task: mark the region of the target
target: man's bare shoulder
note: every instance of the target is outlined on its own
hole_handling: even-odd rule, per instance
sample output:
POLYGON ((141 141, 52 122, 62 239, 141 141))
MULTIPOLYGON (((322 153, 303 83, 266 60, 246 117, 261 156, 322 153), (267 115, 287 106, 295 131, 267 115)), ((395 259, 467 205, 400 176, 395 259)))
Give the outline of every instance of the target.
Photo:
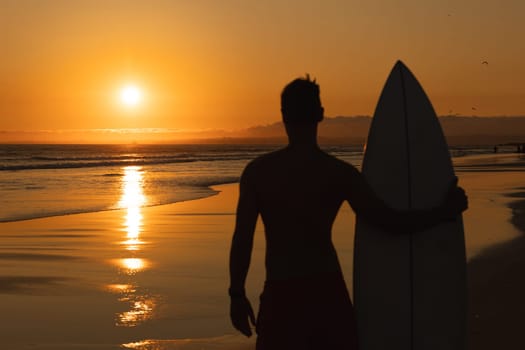
POLYGON ((283 157, 284 149, 280 149, 275 151, 263 154, 255 158, 248 163, 245 168, 243 172, 243 177, 253 177, 268 170, 274 169, 278 162, 282 161, 283 157))
POLYGON ((249 162, 246 167, 246 170, 250 169, 254 169, 261 170, 265 168, 273 166, 275 162, 276 163, 282 161, 285 155, 285 149, 281 149, 274 151, 260 155, 249 162))
MULTIPOLYGON (((292 167, 295 160, 293 154, 284 149, 274 151, 259 156, 248 163, 244 171, 243 176, 253 177, 256 176, 265 176, 264 174, 269 172, 274 173, 276 169, 284 170, 290 167, 292 167)), ((355 166, 330 154, 323 151, 315 152, 305 160, 309 163, 317 170, 346 178, 360 173, 355 166)), ((304 164, 305 159, 301 159, 299 163, 304 164)))
POLYGON ((344 174, 346 174, 350 175, 359 172, 355 166, 326 152, 323 152, 324 157, 324 161, 335 170, 344 174))

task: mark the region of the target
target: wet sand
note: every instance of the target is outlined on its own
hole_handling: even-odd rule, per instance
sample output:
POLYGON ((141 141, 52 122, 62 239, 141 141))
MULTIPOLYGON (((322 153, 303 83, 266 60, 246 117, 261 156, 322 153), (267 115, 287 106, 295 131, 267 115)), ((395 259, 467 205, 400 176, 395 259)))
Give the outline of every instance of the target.
MULTIPOLYGON (((204 199, 148 208, 122 210, 55 217, 0 224, 0 309, 3 316, 0 329, 1 348, 10 350, 27 349, 122 349, 124 344, 129 349, 199 349, 211 346, 217 349, 239 349, 254 342, 234 334, 228 319, 228 275, 227 262, 233 224, 237 184, 219 187, 222 194, 204 199)), ((254 299, 263 277, 261 248, 255 248, 253 274, 249 281, 254 299)), ((262 234, 258 234, 257 246, 261 247, 262 234)))
POLYGON ((525 187, 508 196, 513 199, 508 205, 512 212, 511 222, 523 233, 518 237, 508 242, 492 247, 470 261, 468 265, 469 287, 469 318, 470 340, 469 349, 475 350, 494 349, 521 349, 525 347, 525 339, 523 332, 525 309, 525 202, 525 187))
MULTIPOLYGON (((3 316, 0 329, 2 348, 13 350, 26 349, 191 349, 253 349, 254 338, 246 339, 236 333, 229 324, 227 295, 228 275, 227 261, 237 195, 237 184, 216 187, 220 194, 204 199, 156 207, 81 214, 0 224, 0 308, 3 316)), ((469 327, 470 349, 520 349, 524 343, 520 334, 524 309, 525 239, 524 215, 525 205, 524 192, 525 174, 522 160, 506 156, 501 158, 489 157, 457 164, 460 183, 469 193, 470 209, 464 216, 469 264, 469 327)), ((333 230, 334 240, 350 292, 352 265, 354 216, 346 203, 337 217, 333 230)), ((264 244, 261 223, 257 227, 253 259, 247 283, 248 295, 256 309, 264 277, 264 244)))

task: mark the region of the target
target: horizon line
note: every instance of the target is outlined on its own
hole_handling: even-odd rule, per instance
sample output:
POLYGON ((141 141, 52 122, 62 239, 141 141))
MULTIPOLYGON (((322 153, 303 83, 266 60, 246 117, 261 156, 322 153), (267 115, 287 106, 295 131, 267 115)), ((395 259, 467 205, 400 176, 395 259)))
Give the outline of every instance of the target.
MULTIPOLYGON (((131 134, 145 133, 152 134, 171 133, 175 134, 192 133, 220 132, 231 133, 248 130, 253 128, 264 127, 282 123, 282 121, 277 121, 271 122, 264 124, 258 124, 242 128, 232 129, 207 128, 199 129, 165 128, 159 127, 129 128, 125 127, 121 128, 81 128, 77 129, 73 128, 69 129, 0 129, 0 133, 55 133, 88 132, 97 132, 111 134, 131 134)), ((471 115, 449 114, 445 114, 443 115, 438 115, 438 118, 461 118, 478 119, 505 118, 512 119, 525 118, 525 115, 497 115, 485 116, 471 115)), ((339 115, 335 116, 325 116, 324 120, 331 120, 343 118, 371 118, 374 116, 368 115, 354 115, 352 116, 339 115)))

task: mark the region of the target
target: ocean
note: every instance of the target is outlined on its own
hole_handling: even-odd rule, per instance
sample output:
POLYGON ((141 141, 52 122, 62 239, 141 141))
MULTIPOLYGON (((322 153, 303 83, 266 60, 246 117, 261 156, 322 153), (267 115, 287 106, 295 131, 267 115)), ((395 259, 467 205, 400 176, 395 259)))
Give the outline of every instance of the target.
MULTIPOLYGON (((14 221, 53 216, 127 208, 125 189, 132 183, 140 194, 139 206, 153 206, 207 197, 216 194, 209 186, 237 182, 244 167, 250 160, 264 153, 278 149, 283 145, 32 145, 0 145, 0 222, 14 221)), ((363 155, 362 146, 327 146, 322 148, 329 153, 359 167, 363 155)), ((492 147, 473 146, 450 149, 454 158, 467 155, 493 153, 492 147)))

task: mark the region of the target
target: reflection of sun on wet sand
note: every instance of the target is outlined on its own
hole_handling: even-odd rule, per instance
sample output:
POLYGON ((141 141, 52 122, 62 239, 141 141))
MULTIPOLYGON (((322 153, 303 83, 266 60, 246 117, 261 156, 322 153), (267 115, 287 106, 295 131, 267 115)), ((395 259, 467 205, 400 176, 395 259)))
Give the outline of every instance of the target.
POLYGON ((117 326, 134 327, 145 321, 146 321, 152 317, 152 313, 155 305, 155 298, 149 298, 144 295, 137 295, 137 287, 133 285, 119 284, 107 286, 108 290, 119 295, 118 301, 128 303, 130 308, 130 310, 123 312, 117 314, 116 323, 117 326))
POLYGON ((240 335, 228 335, 225 336, 201 339, 189 339, 167 340, 147 340, 123 344, 123 347, 127 349, 144 350, 204 350, 208 349, 219 350, 252 350, 256 347, 252 343, 247 341, 240 335))
POLYGON ((129 284, 112 284, 108 286, 108 289, 119 294, 118 301, 128 305, 129 310, 117 313, 116 318, 116 325, 126 327, 135 327, 144 322, 152 318, 156 302, 156 298, 143 291, 141 287, 137 285, 133 282, 137 274, 143 272, 150 264, 149 260, 135 256, 143 251, 141 247, 144 243, 140 238, 143 222, 142 207, 147 201, 143 191, 143 172, 140 166, 129 166, 124 168, 124 174, 122 190, 122 196, 118 206, 125 208, 126 213, 123 225, 125 229, 126 236, 126 240, 121 242, 125 250, 132 256, 130 257, 113 260, 114 264, 119 267, 119 274, 123 276, 129 284))
POLYGON ((122 190, 122 196, 119 202, 119 207, 126 208, 126 213, 124 223, 126 234, 126 241, 122 242, 126 247, 126 249, 132 251, 139 250, 139 245, 144 244, 139 238, 143 217, 141 211, 141 207, 148 202, 143 192, 143 174, 141 168, 137 166, 129 166, 124 168, 124 174, 122 190))
MULTIPOLYGON (((222 193, 209 198, 156 207, 124 206, 122 210, 57 217, 0 224, 0 309, 5 318, 0 329, 1 348, 13 350, 27 349, 28 344, 36 344, 35 349, 121 349, 124 343, 128 348, 141 350, 198 349, 219 349, 230 350, 253 349, 253 340, 236 335, 229 323, 227 288, 228 279, 227 258, 233 225, 237 188, 236 184, 215 187, 222 193)), ((504 163, 504 171, 497 164, 480 166, 469 163, 468 159, 457 165, 461 184, 469 192, 471 208, 464 216, 469 257, 471 349, 519 349, 523 310, 525 263, 522 233, 515 226, 524 215, 522 198, 508 196, 523 191, 525 176, 523 164, 517 162, 509 169, 509 158, 505 155, 499 163, 504 163)), ((350 291, 351 284, 354 220, 349 208, 345 204, 334 225, 334 239, 350 291)), ((256 235, 255 250, 247 286, 249 295, 255 306, 262 288, 264 250, 263 233, 259 225, 256 235)), ((138 194, 136 185, 130 185, 131 193, 138 194)))

